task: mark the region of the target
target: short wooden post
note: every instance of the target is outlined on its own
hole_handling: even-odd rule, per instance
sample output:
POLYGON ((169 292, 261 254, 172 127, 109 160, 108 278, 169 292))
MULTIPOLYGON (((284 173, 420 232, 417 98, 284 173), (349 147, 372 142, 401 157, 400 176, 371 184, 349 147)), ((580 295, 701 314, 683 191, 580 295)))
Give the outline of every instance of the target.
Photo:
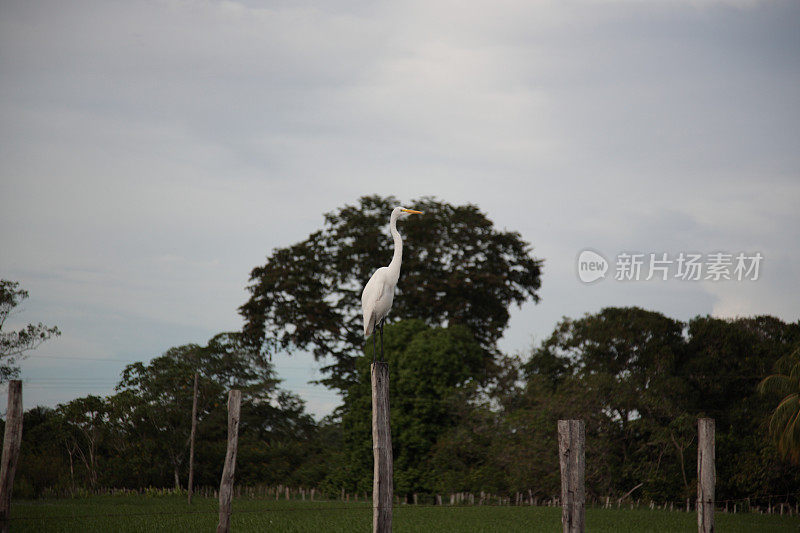
POLYGON ((562 523, 564 533, 583 533, 585 529, 585 488, 584 484, 585 468, 585 428, 582 420, 558 420, 559 458, 560 462, 561 480, 562 523))
POLYGON ((228 533, 230 529, 231 504, 233 488, 238 439, 238 431, 240 416, 241 390, 232 390, 229 392, 228 405, 228 437, 227 450, 220 484, 219 497, 219 522, 217 528, 217 533, 228 533))
POLYGON ((373 533, 390 533, 392 529, 393 480, 393 460, 391 442, 389 398, 389 370, 388 363, 382 362, 376 362, 371 365, 372 413, 372 423, 374 466, 373 497, 373 533))
POLYGON ((192 418, 191 422, 190 443, 189 465, 188 484, 188 504, 192 504, 194 468, 194 460, 195 442, 197 418, 198 386, 198 374, 196 371, 194 375, 193 395, 192 418))
POLYGON ((6 421, 0 469, 0 527, 3 532, 9 531, 10 508, 15 470, 20 451, 22 432, 23 415, 22 410, 22 380, 10 380, 8 384, 8 397, 6 421))
POLYGON ((698 419, 698 458, 697 463, 698 475, 697 517, 699 533, 712 533, 715 529, 714 511, 715 503, 715 420, 708 418, 698 419))

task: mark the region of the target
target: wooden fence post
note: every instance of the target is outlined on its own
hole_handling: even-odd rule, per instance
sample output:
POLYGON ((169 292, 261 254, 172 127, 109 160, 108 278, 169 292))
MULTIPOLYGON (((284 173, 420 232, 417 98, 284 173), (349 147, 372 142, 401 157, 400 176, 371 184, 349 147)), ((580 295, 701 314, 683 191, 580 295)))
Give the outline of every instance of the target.
POLYGON ((392 529, 393 480, 393 460, 391 442, 389 398, 389 370, 388 363, 382 362, 376 362, 371 365, 372 413, 373 452, 374 458, 373 503, 373 533, 390 533, 392 529))
POLYGON ((192 504, 193 486, 194 464, 195 438, 196 434, 197 414, 198 390, 198 374, 196 371, 194 375, 193 395, 192 418, 191 424, 190 441, 189 467, 188 484, 188 504, 192 504))
POLYGON ((228 533, 230 528, 231 505, 238 440, 238 430, 240 415, 241 390, 232 390, 229 392, 228 405, 228 437, 227 450, 220 484, 219 497, 219 522, 217 528, 217 533, 228 533))
POLYGON ((585 428, 582 420, 558 420, 559 459, 560 463, 561 481, 562 523, 564 533, 583 533, 585 529, 585 488, 584 483, 585 461, 585 428))
POLYGON ((699 533, 712 533, 715 529, 714 511, 715 505, 715 420, 708 418, 700 418, 698 422, 698 460, 697 465, 698 475, 697 517, 699 533))
POLYGON ((0 527, 3 532, 9 531, 10 506, 13 487, 14 475, 21 444, 23 415, 22 410, 22 380, 10 380, 8 386, 8 399, 5 430, 0 468, 0 527))

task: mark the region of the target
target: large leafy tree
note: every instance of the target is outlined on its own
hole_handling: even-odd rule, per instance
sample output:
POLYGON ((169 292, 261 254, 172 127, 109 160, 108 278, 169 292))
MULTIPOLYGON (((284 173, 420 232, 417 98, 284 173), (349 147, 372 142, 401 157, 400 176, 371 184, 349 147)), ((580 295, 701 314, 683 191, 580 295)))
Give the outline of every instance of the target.
MULTIPOLYGON (((573 417, 587 419, 587 441, 598 442, 591 452, 597 454, 594 464, 603 466, 588 473, 593 489, 605 494, 617 490, 625 492, 653 474, 648 469, 652 457, 677 456, 679 465, 686 479, 685 450, 689 444, 680 428, 669 427, 685 410, 686 383, 678 373, 686 358, 685 342, 682 333, 685 324, 658 313, 635 307, 623 308, 606 308, 595 314, 588 314, 579 319, 565 318, 535 352, 525 367, 529 385, 528 389, 529 401, 539 403, 542 381, 550 385, 552 393, 562 394, 567 389, 576 399, 573 417), (589 403, 581 397, 592 398, 589 403)), ((651 483, 647 488, 651 490, 664 483, 651 483)))
MULTIPOLYGON (((180 487, 180 471, 186 456, 190 424, 193 373, 199 368, 203 350, 201 346, 191 344, 172 348, 161 356, 153 359, 149 364, 139 362, 128 365, 123 371, 121 380, 117 387, 118 393, 111 400, 117 414, 114 420, 118 427, 123 442, 132 442, 134 450, 127 450, 127 454, 143 460, 137 467, 134 477, 141 477, 151 461, 162 466, 170 465, 175 487, 180 487), (152 461, 160 450, 167 456, 152 461)), ((201 419, 207 415, 209 404, 219 394, 221 387, 203 378, 199 396, 201 400, 198 412, 201 419)))
POLYGON ((19 288, 19 283, 7 280, 0 280, 0 383, 4 382, 19 375, 19 367, 16 362, 19 357, 23 357, 26 352, 35 348, 51 337, 61 335, 57 327, 48 327, 41 323, 28 325, 18 330, 10 331, 3 331, 4 323, 22 301, 28 298, 28 292, 19 288))
POLYGON ((18 464, 15 476, 14 497, 23 499, 34 498, 49 488, 70 486, 70 471, 74 472, 74 467, 70 470, 67 460, 63 453, 63 440, 73 438, 72 431, 61 424, 62 418, 58 416, 55 410, 47 407, 39 406, 24 412, 22 442, 18 464))
MULTIPOLYGON (((386 356, 390 370, 390 392, 392 439, 394 462, 394 479, 397 493, 429 492, 435 489, 438 475, 432 463, 434 446, 442 434, 456 425, 458 419, 456 406, 462 405, 472 398, 479 386, 485 382, 491 359, 475 340, 468 328, 463 325, 455 325, 445 328, 431 328, 418 318, 389 325, 385 328, 386 356)), ((345 464, 340 472, 338 481, 357 490, 369 491, 372 481, 372 439, 370 422, 371 418, 370 359, 365 357, 359 360, 357 366, 359 378, 346 390, 342 412, 345 464)))
POLYGON ((632 431, 631 423, 643 416, 665 422, 677 414, 677 406, 686 390, 676 372, 685 359, 685 348, 682 333, 684 324, 658 313, 635 307, 623 308, 606 308, 595 314, 589 314, 577 320, 566 318, 559 324, 554 332, 535 353, 525 368, 529 375, 538 374, 557 381, 568 375, 579 378, 590 388, 599 408, 607 413, 609 419, 623 434, 632 431))
POLYGON ((198 419, 203 426, 207 418, 218 418, 216 425, 212 419, 211 425, 224 426, 225 393, 232 388, 242 389, 246 406, 269 402, 276 393, 277 382, 271 365, 263 355, 242 344, 240 333, 222 333, 212 338, 205 347, 193 344, 171 348, 161 356, 153 359, 147 364, 139 362, 127 366, 117 387, 118 394, 110 399, 110 403, 116 407, 114 421, 119 425, 117 434, 130 436, 129 442, 136 442, 139 457, 148 457, 157 452, 166 454, 165 461, 171 468, 175 485, 180 487, 180 473, 186 461, 190 428, 194 373, 199 372, 198 419))
MULTIPOLYGON (((250 341, 265 350, 310 350, 318 358, 333 356, 335 363, 325 369, 328 373, 325 384, 345 391, 356 375, 355 361, 364 343, 360 302, 361 290, 376 268, 388 263, 392 254, 392 241, 387 232, 389 213, 399 202, 395 197, 365 196, 355 205, 347 205, 325 215, 324 227, 303 241, 287 247, 275 249, 265 264, 252 269, 248 290, 252 296, 239 310, 245 320, 244 333, 250 341)), ((456 206, 427 197, 411 201, 408 205, 425 212, 423 216, 403 222, 400 229, 405 241, 402 274, 389 320, 417 318, 432 326, 465 325, 484 349, 492 353, 509 320, 509 306, 531 300, 538 301, 542 260, 532 257, 530 247, 517 232, 500 230, 473 204, 456 206)))
POLYGON ((689 321, 687 347, 690 358, 680 370, 690 388, 686 399, 690 402, 692 412, 712 417, 716 420, 717 448, 718 457, 735 457, 737 461, 717 461, 717 493, 724 497, 742 497, 749 494, 770 493, 793 490, 797 485, 797 471, 789 469, 781 463, 769 435, 768 421, 774 406, 769 398, 758 393, 758 385, 772 370, 776 362, 800 342, 800 322, 787 323, 769 315, 734 319, 722 319, 711 317, 697 317, 689 321))
POLYGON ((72 482, 74 487, 74 463, 79 461, 85 469, 86 478, 91 488, 97 488, 100 477, 101 447, 107 435, 108 405, 101 397, 90 395, 58 406, 58 422, 61 430, 59 434, 69 457, 72 482))

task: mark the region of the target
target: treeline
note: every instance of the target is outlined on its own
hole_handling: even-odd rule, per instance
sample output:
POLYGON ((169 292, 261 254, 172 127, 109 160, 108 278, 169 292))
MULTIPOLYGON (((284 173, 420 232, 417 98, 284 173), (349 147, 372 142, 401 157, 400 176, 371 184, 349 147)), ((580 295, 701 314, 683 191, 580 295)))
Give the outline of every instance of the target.
POLYGON ((197 485, 217 485, 226 448, 227 430, 226 398, 228 390, 235 388, 243 391, 240 428, 237 481, 247 485, 275 479, 289 484, 324 478, 322 459, 316 465, 314 457, 322 455, 319 446, 326 429, 305 412, 303 402, 296 396, 280 389, 272 367, 265 356, 242 346, 239 333, 223 333, 214 337, 204 346, 191 344, 173 348, 146 364, 141 362, 129 365, 123 371, 114 395, 106 397, 85 396, 53 409, 38 407, 24 413, 22 446, 15 484, 15 497, 36 497, 51 488, 59 493, 70 493, 77 489, 166 487, 185 488, 188 474, 188 457, 194 374, 199 373, 195 479, 197 485))
MULTIPOLYGON (((781 459, 768 432, 769 417, 782 397, 759 394, 758 383, 773 371, 776 362, 796 350, 800 342, 800 323, 787 323, 767 316, 729 320, 698 316, 685 323, 639 308, 611 308, 577 319, 564 319, 550 336, 524 361, 504 356, 486 358, 461 327, 430 328, 412 320, 386 328, 390 347, 392 425, 397 493, 479 491, 506 494, 530 491, 545 498, 559 492, 556 427, 557 419, 580 418, 587 423, 587 492, 590 497, 620 496, 641 485, 632 496, 662 501, 681 501, 696 494, 696 418, 711 417, 717 421, 717 498, 732 499, 760 495, 790 495, 794 502, 800 485, 800 469, 781 459)), ((362 377, 349 390, 341 410, 344 445, 334 464, 341 465, 329 475, 347 488, 368 490, 371 480, 368 371, 366 357, 360 367, 362 377)))
MULTIPOLYGON (((640 308, 610 308, 576 319, 563 319, 549 338, 523 359, 486 351, 465 326, 432 327, 419 320, 404 320, 385 327, 385 346, 391 374, 391 406, 395 489, 398 494, 464 492, 504 494, 523 492, 546 497, 559 493, 556 421, 566 417, 586 420, 588 496, 619 496, 638 486, 634 498, 680 501, 695 494, 696 418, 707 415, 717 421, 717 499, 732 499, 758 495, 783 495, 794 503, 800 482, 800 469, 781 459, 767 430, 769 417, 781 398, 758 393, 757 384, 773 371, 775 363, 800 345, 800 325, 765 316, 728 320, 699 316, 686 323, 640 308)), ((89 395, 53 409, 35 408, 25 413, 22 451, 15 484, 16 497, 35 497, 49 488, 63 491, 102 488, 186 487, 194 371, 201 375, 195 478, 198 485, 217 485, 226 444, 225 394, 232 387, 244 391, 236 483, 316 487, 330 492, 370 492, 372 484, 369 367, 372 345, 356 360, 354 378, 343 394, 343 405, 330 417, 315 423, 299 398, 281 389, 268 358, 244 344, 239 333, 214 336, 205 346, 190 345, 173 348, 150 362, 129 365, 123 372, 114 395, 104 398, 89 395)))
MULTIPOLYGON (((509 306, 539 299, 543 263, 517 232, 497 228, 474 204, 455 206, 426 196, 408 204, 426 214, 404 222, 403 272, 385 332, 385 351, 391 374, 390 394, 395 491, 399 494, 463 492, 505 494, 529 491, 546 498, 559 492, 556 429, 558 418, 585 419, 587 436, 587 489, 589 497, 620 496, 682 501, 695 494, 696 418, 706 416, 717 419, 717 499, 732 499, 764 494, 789 496, 800 488, 800 471, 780 457, 800 457, 800 362, 785 359, 800 352, 800 324, 764 317, 725 320, 699 316, 686 323, 640 308, 614 308, 559 323, 549 338, 522 358, 503 354, 496 345, 509 323, 509 306), (781 432, 781 456, 768 429, 770 415, 780 405, 772 430, 781 432), (759 393, 758 384, 776 368, 787 373, 759 393)), ((176 347, 149 362, 127 366, 112 397, 84 397, 53 409, 35 409, 25 414, 22 454, 15 489, 18 496, 40 495, 46 488, 185 487, 194 372, 201 374, 196 477, 198 485, 217 485, 226 443, 225 393, 232 388, 242 389, 243 396, 236 478, 239 483, 315 487, 328 493, 372 491, 371 406, 369 364, 373 356, 371 339, 364 340, 360 296, 364 281, 393 254, 385 229, 390 211, 400 203, 394 197, 366 196, 324 216, 324 226, 299 243, 276 249, 250 274, 249 299, 238 309, 245 323, 241 332, 217 335, 206 344, 176 347), (343 404, 332 416, 316 423, 305 411, 302 399, 281 390, 267 355, 303 350, 333 363, 323 368, 323 383, 343 396, 343 404)), ((17 304, 23 293, 12 291, 0 301, 0 312, 17 304)))

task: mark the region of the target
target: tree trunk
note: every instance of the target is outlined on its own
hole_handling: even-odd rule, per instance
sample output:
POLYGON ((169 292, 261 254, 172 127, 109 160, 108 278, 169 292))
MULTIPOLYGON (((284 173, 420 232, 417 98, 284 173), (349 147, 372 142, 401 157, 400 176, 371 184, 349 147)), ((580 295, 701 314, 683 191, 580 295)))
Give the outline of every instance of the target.
POLYGON ((198 387, 198 374, 196 371, 194 375, 193 395, 192 418, 191 425, 190 442, 189 470, 187 487, 188 499, 188 503, 191 505, 192 501, 194 478, 194 462, 195 440, 197 420, 198 387))
POLYGON ((688 491, 689 487, 686 475, 685 464, 683 452, 683 448, 679 446, 679 445, 673 433, 670 431, 670 436, 674 446, 675 446, 677 455, 678 455, 681 472, 685 490, 688 491))
POLYGON ((69 459, 70 472, 71 488, 71 492, 74 497, 75 490, 74 467, 74 460, 73 458, 74 450, 67 448, 69 459))

